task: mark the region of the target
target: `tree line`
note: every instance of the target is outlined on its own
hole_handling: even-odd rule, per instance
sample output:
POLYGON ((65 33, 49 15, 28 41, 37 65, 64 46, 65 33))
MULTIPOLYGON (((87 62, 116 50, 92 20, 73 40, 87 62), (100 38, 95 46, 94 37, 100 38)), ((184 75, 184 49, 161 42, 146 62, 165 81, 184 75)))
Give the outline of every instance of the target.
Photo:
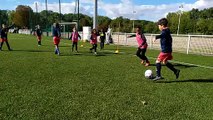
MULTIPOLYGON (((51 27, 54 22, 60 22, 60 20, 63 22, 70 22, 77 21, 77 14, 62 14, 60 15, 59 13, 48 10, 49 11, 44 10, 38 13, 33 11, 31 7, 23 5, 19 5, 15 10, 7 11, 9 10, 0 10, 0 24, 10 24, 15 23, 16 26, 20 28, 25 28, 34 29, 36 25, 40 25, 43 30, 46 31, 50 31, 51 27)), ((205 10, 192 9, 191 11, 185 12, 180 12, 180 11, 172 13, 169 13, 166 17, 169 21, 169 26, 173 34, 176 34, 178 29, 178 23, 179 25, 179 34, 208 34, 213 35, 213 6, 212 8, 204 9, 205 10), (180 25, 179 22, 179 18, 180 20, 180 25)), ((103 16, 98 16, 98 29, 105 29, 105 31, 108 27, 112 28, 114 32, 134 32, 134 28, 137 26, 141 26, 143 28, 143 32, 146 33, 159 33, 159 31, 156 22, 149 21, 143 20, 134 20, 134 21, 127 18, 121 17, 123 16, 118 17, 115 19, 110 19, 109 17, 103 16)), ((91 26, 91 28, 93 23, 92 21, 92 17, 83 14, 79 14, 79 25, 80 31, 82 30, 82 26, 91 26)))

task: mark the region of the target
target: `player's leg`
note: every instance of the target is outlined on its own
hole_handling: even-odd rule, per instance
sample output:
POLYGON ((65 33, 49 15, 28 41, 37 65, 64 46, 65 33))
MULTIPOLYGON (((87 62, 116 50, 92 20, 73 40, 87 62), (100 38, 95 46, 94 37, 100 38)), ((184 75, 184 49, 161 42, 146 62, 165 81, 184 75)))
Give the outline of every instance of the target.
POLYGON ((60 54, 59 48, 60 38, 56 37, 55 37, 52 39, 54 40, 55 50, 55 54, 61 55, 60 54))
POLYGON ((102 39, 100 43, 100 48, 103 49, 104 47, 104 43, 102 39))
POLYGON ((141 53, 142 51, 139 47, 136 52, 137 58, 138 56, 141 60, 141 64, 144 64, 145 61, 143 59, 141 53))
POLYGON ((94 44, 94 49, 96 55, 97 53, 97 44, 94 44))
POLYGON ((180 70, 173 67, 175 66, 173 65, 167 61, 165 64, 169 69, 173 71, 176 77, 177 80, 179 77, 180 70))
POLYGON ((155 78, 152 80, 159 80, 164 78, 161 76, 161 67, 162 67, 161 63, 163 60, 163 53, 160 53, 158 56, 157 60, 156 61, 156 74, 157 74, 155 78))
POLYGON ((38 36, 38 44, 40 47, 41 43, 41 36, 38 36))
POLYGON ((146 62, 145 66, 149 66, 150 64, 149 60, 148 59, 145 55, 146 51, 146 48, 142 49, 141 50, 141 56, 144 61, 146 61, 146 62))
POLYGON ((1 49, 1 51, 4 43, 3 39, 0 46, 1 49))
POLYGON ((91 54, 93 49, 94 49, 94 45, 93 43, 91 48, 90 49, 91 54))
POLYGON ((0 52, 1 50, 1 43, 3 42, 0 42, 0 52))
POLYGON ((55 54, 60 55, 59 47, 57 43, 55 46, 55 54))
POLYGON ((75 42, 75 47, 77 53, 78 51, 78 42, 75 42))
POLYGON ((104 49, 104 42, 106 41, 102 40, 102 49, 104 49))
POLYGON ((8 41, 5 41, 8 49, 9 51, 13 50, 11 49, 9 44, 8 41))
POLYGON ((72 53, 74 49, 74 44, 76 43, 72 42, 72 53))
POLYGON ((173 71, 176 77, 177 80, 179 77, 180 70, 179 70, 175 68, 174 67, 169 61, 168 63, 168 60, 172 60, 173 58, 172 53, 166 53, 164 56, 163 64, 165 64, 169 69, 173 71))

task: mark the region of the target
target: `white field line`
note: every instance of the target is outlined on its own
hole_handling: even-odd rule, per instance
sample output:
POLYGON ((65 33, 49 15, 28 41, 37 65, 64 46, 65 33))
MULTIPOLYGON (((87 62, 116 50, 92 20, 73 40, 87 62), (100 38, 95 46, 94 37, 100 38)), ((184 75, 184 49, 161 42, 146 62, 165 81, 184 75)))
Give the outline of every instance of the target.
MULTIPOLYGON (((211 66, 207 66, 195 64, 183 62, 172 60, 171 61, 172 63, 176 63, 186 65, 194 66, 202 68, 211 69, 213 70, 213 67, 211 66)), ((155 59, 157 58, 151 57, 147 57, 150 59, 155 59)))
MULTIPOLYGON (((200 68, 211 69, 213 70, 213 67, 211 66, 207 66, 195 64, 183 62, 173 60, 170 62, 177 63, 185 65, 188 65, 200 67, 200 68)), ((59 42, 67 45, 73 45, 71 43, 59 42)), ((115 51, 109 50, 103 50, 105 51, 115 53, 115 51)), ((151 57, 148 56, 148 58, 152 59, 156 59, 157 58, 151 57)), ((121 53, 126 53, 124 52, 118 52, 121 53)), ((86 48, 87 48, 87 47, 83 47, 86 48)), ((134 56, 136 56, 135 54, 134 56)), ((89 48, 90 47, 88 47, 88 48, 89 48)))

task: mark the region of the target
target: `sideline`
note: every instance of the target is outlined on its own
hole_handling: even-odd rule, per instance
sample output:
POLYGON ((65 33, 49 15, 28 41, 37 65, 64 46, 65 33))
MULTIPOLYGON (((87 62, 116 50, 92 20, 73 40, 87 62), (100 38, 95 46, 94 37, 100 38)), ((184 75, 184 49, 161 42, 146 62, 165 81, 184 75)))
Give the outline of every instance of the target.
MULTIPOLYGON (((198 67, 208 69, 212 69, 213 71, 213 67, 211 66, 207 66, 195 64, 183 62, 172 60, 171 61, 172 63, 176 63, 185 65, 189 65, 198 67)), ((70 43, 66 43, 61 41, 60 43, 62 43, 68 45, 73 45, 70 43)), ((105 51, 115 53, 115 51, 109 50, 103 50, 105 51)), ((147 56, 151 59, 157 59, 155 57, 151 57, 147 56)), ((126 53, 124 52, 118 52, 121 53, 126 53)), ((88 47, 83 47, 86 48, 88 47)), ((135 56, 134 54, 133 56, 135 56)))

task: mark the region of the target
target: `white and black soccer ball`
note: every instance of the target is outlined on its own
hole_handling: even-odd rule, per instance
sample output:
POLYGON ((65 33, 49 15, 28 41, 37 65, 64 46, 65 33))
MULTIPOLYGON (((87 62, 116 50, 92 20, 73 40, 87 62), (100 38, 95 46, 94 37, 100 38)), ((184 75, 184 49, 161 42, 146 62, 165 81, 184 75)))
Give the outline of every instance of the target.
POLYGON ((145 78, 150 79, 154 78, 153 77, 153 73, 152 70, 149 69, 145 71, 145 78))

